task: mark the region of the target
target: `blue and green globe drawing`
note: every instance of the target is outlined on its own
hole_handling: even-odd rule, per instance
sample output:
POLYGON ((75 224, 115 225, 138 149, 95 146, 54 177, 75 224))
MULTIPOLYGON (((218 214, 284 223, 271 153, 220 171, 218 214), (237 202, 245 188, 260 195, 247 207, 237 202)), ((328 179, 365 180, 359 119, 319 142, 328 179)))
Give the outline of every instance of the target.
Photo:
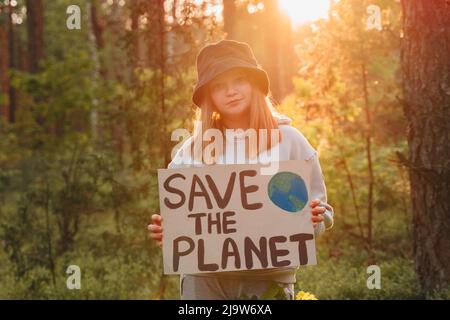
POLYGON ((274 204, 285 211, 292 212, 299 212, 304 208, 308 201, 307 189, 304 180, 298 175, 291 172, 279 172, 272 177, 268 185, 268 193, 269 197, 274 204))

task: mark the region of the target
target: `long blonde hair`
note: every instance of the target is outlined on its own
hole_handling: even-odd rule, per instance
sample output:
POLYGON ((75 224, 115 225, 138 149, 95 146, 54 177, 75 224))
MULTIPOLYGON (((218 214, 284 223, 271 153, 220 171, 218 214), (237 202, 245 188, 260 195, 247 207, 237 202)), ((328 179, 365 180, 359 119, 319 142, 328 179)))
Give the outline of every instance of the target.
MULTIPOLYGON (((252 158, 264 151, 269 150, 277 144, 281 142, 281 132, 277 136, 277 141, 272 141, 272 129, 278 129, 278 119, 282 116, 276 111, 272 102, 269 96, 265 96, 259 88, 250 81, 252 84, 252 94, 249 113, 249 128, 255 129, 258 134, 260 129, 266 129, 263 136, 256 134, 256 144, 249 143, 249 157, 252 158), (261 136, 264 141, 260 141, 261 136)), ((203 100, 200 107, 196 111, 193 141, 193 145, 201 146, 201 148, 194 148, 193 155, 196 160, 202 159, 206 164, 214 164, 220 154, 216 154, 212 157, 203 158, 204 150, 211 142, 207 141, 203 141, 203 133, 210 129, 214 129, 219 130, 224 138, 226 128, 221 120, 221 116, 214 104, 210 95, 209 88, 206 86, 203 100)))

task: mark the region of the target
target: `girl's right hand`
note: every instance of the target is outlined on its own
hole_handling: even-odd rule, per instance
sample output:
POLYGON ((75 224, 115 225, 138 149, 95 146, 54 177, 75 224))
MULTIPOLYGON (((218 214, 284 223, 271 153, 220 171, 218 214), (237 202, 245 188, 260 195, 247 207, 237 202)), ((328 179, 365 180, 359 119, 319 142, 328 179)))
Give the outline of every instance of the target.
POLYGON ((158 245, 161 246, 162 244, 162 235, 163 237, 162 231, 163 233, 162 224, 162 219, 161 215, 157 214, 153 214, 152 217, 152 223, 148 225, 148 229, 150 234, 150 237, 155 240, 158 245))

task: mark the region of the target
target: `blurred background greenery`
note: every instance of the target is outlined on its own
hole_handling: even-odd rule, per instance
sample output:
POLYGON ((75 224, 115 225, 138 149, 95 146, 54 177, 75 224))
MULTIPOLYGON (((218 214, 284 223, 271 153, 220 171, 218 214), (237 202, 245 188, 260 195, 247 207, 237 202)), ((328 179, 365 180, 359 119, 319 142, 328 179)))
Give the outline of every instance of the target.
MULTIPOLYGON (((192 128, 193 107, 190 100, 195 78, 195 55, 205 43, 226 37, 250 43, 260 63, 269 73, 273 98, 280 112, 286 114, 319 152, 330 204, 335 208, 335 227, 318 240, 318 265, 299 269, 297 289, 312 292, 320 299, 408 299, 421 297, 413 264, 408 172, 395 159, 407 152, 406 125, 401 104, 400 65, 401 8, 398 1, 386 0, 294 1, 260 0, 216 1, 188 0, 35 0, 0 0, 0 79, 2 84, 0 96, 0 299, 179 299, 178 276, 163 276, 161 250, 148 239, 147 228, 151 214, 159 211, 156 170, 167 166, 175 142, 170 141, 170 134, 174 128, 192 128), (82 290, 68 290, 66 269, 70 265, 79 265, 82 273, 82 290), (380 266, 382 273, 381 290, 368 290, 366 267, 374 264, 380 266), (70 5, 78 5, 81 10, 81 29, 68 29, 66 23, 71 15, 65 12, 70 5), (380 24, 375 29, 367 26, 369 4, 380 7, 380 24)), ((443 291, 435 297, 446 297, 443 291)))

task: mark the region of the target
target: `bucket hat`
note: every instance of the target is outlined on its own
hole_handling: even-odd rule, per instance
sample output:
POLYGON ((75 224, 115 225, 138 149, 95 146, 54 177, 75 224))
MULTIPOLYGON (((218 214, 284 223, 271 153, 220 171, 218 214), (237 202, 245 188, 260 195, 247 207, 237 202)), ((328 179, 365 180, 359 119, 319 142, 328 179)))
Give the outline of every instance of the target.
POLYGON ((268 76, 265 70, 259 64, 256 59, 250 46, 246 43, 233 40, 221 40, 221 41, 204 46, 200 51, 196 58, 197 74, 197 82, 193 91, 192 100, 196 106, 200 106, 204 93, 204 89, 209 82, 219 75, 233 68, 243 68, 250 76, 265 95, 268 94, 270 85, 268 76))

